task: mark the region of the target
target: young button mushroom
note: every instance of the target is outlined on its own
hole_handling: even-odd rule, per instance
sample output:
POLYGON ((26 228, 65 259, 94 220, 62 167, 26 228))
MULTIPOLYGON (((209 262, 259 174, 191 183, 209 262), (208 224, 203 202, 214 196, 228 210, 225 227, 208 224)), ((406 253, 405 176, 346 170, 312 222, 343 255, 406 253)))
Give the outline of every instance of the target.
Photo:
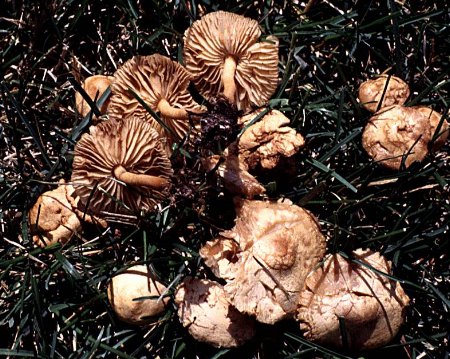
POLYGON ((301 293, 297 318, 300 322, 300 328, 305 331, 305 338, 322 345, 357 351, 373 349, 389 343, 397 334, 404 320, 405 312, 409 299, 399 283, 374 270, 391 275, 391 264, 377 252, 358 250, 353 253, 353 257, 363 264, 357 263, 337 255, 330 256, 320 268, 310 274, 306 281, 304 289, 301 293))
POLYGON ((126 120, 120 120, 110 116, 110 120, 91 127, 89 134, 84 134, 75 146, 75 154, 73 165, 72 182, 83 206, 97 214, 104 211, 119 213, 135 212, 141 210, 149 211, 167 195, 167 191, 173 171, 169 160, 162 146, 160 137, 150 124, 137 118, 130 118, 126 120))
POLYGON ((225 293, 223 287, 219 284, 213 281, 190 278, 186 278, 177 289, 175 295, 175 302, 178 307, 178 315, 183 326, 187 328, 192 337, 199 341, 207 343, 215 347, 225 347, 227 348, 240 346, 254 337, 255 333, 255 323, 253 319, 241 313, 232 306, 225 298, 225 293))
MULTIPOLYGON (((96 99, 98 100, 101 96, 111 84, 113 80, 112 76, 97 75, 93 75, 85 79, 86 80, 82 83, 82 87, 87 94, 93 101, 96 99)), ((87 102, 79 92, 76 92, 75 97, 76 107, 78 112, 84 117, 91 111, 91 108, 87 102)), ((103 103, 100 109, 99 109, 102 114, 106 113, 110 100, 109 96, 103 103)), ((96 119, 95 115, 93 118, 96 119)))
POLYGON ((400 169, 403 162, 407 169, 414 161, 422 161, 428 152, 428 144, 431 138, 431 131, 430 122, 427 117, 417 110, 399 105, 381 109, 371 117, 362 134, 362 144, 364 148, 370 156, 384 166, 391 169, 400 169))
POLYGON ((225 291, 227 299, 241 312, 254 316, 260 322, 271 324, 294 315, 297 305, 300 291, 308 274, 319 262, 325 251, 325 239, 315 218, 307 211, 290 203, 277 203, 247 200, 237 200, 237 220, 234 228, 221 234, 219 238, 206 244, 200 251, 200 255, 217 276, 226 280, 225 291), (237 245, 233 245, 230 241, 234 241, 237 245))
POLYGON ((265 42, 259 42, 261 32, 257 21, 235 14, 223 11, 216 11, 208 14, 193 23, 191 27, 185 32, 184 45, 184 58, 186 67, 194 76, 194 82, 200 93, 209 100, 223 94, 232 103, 236 103, 238 110, 249 111, 254 106, 259 107, 265 105, 275 91, 278 84, 278 39, 274 36, 268 36, 265 42))
POLYGON ((145 265, 136 265, 113 277, 109 283, 107 288, 107 292, 109 303, 119 319, 130 324, 141 325, 150 322, 152 318, 160 314, 164 311, 168 301, 169 297, 160 298, 167 289, 163 284, 155 280, 152 274, 145 265))
POLYGON ((360 102, 364 108, 371 112, 376 112, 378 108, 382 108, 394 105, 403 105, 406 101, 410 94, 409 86, 401 79, 395 76, 381 75, 379 77, 363 82, 360 86, 358 96, 360 102), (382 103, 380 104, 381 99, 382 103))
POLYGON ((414 106, 413 108, 421 112, 424 116, 428 118, 431 128, 431 133, 432 137, 437 136, 433 144, 432 149, 436 151, 444 145, 448 137, 449 131, 449 126, 448 122, 444 119, 440 128, 439 133, 435 133, 442 119, 442 115, 436 111, 426 106, 414 106))

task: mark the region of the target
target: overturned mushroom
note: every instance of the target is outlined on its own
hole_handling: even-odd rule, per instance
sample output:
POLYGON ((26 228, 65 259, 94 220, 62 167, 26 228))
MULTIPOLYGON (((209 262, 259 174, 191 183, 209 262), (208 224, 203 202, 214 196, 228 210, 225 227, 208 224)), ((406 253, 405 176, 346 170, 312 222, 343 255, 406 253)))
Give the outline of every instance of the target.
POLYGON ((160 314, 164 311, 168 301, 168 297, 163 297, 167 288, 161 283, 155 280, 152 274, 146 265, 136 265, 125 270, 112 278, 107 287, 107 292, 109 303, 119 319, 128 323, 139 325, 148 323, 154 317, 160 314))
POLYGON ((277 203, 247 200, 238 200, 236 225, 233 229, 222 233, 220 237, 208 243, 200 250, 200 254, 218 277, 225 279, 227 283, 224 287, 227 298, 240 312, 255 316, 258 321, 271 324, 285 318, 292 317, 296 309, 300 291, 308 274, 319 262, 325 252, 325 240, 316 219, 307 211, 290 203, 277 203))
POLYGON ((323 345, 354 350, 354 351, 371 349, 385 345, 396 336, 403 321, 409 300, 399 283, 376 271, 391 275, 391 264, 378 253, 369 251, 357 250, 352 254, 358 262, 354 262, 339 255, 330 256, 321 267, 309 275, 305 284, 305 288, 301 293, 297 318, 300 322, 301 329, 305 331, 305 338, 323 345))
MULTIPOLYGON (((112 76, 97 75, 93 75, 85 79, 86 80, 82 83, 82 87, 89 97, 93 100, 97 99, 98 100, 111 84, 113 80, 112 76)), ((88 103, 79 92, 76 92, 75 97, 76 106, 77 110, 82 116, 86 116, 91 110, 91 108, 88 103)), ((106 113, 109 104, 110 98, 109 96, 103 103, 99 109, 102 114, 106 113)))
POLYGON ((253 319, 241 313, 232 306, 225 298, 225 294, 222 286, 214 281, 186 278, 183 282, 177 289, 175 296, 175 302, 178 307, 178 315, 183 326, 187 327, 188 331, 196 340, 207 343, 216 347, 236 347, 242 345, 251 339, 255 334, 255 323, 253 319))
POLYGON ((170 162, 161 144, 161 139, 149 123, 136 118, 130 118, 124 121, 110 116, 110 120, 90 128, 90 133, 83 135, 75 147, 75 154, 73 165, 72 181, 81 203, 86 209, 96 213, 107 211, 118 213, 152 210, 156 204, 166 196, 172 170, 170 162))
POLYGON ((379 109, 394 105, 403 105, 406 101, 410 94, 409 86, 401 79, 395 76, 381 75, 379 77, 363 82, 360 86, 358 94, 359 100, 364 108, 371 112, 375 112, 379 109))
POLYGON ((261 106, 265 105, 274 92, 278 84, 278 39, 274 36, 268 36, 265 41, 259 42, 261 32, 257 21, 235 14, 223 11, 218 11, 207 14, 193 24, 185 33, 184 46, 184 58, 187 69, 194 75, 194 82, 200 93, 208 99, 224 94, 230 102, 235 103, 240 110, 247 111, 254 106, 261 106))
POLYGON ((426 106, 416 106, 412 108, 417 110, 423 114, 423 115, 429 119, 431 130, 431 134, 435 139, 432 146, 433 150, 437 150, 444 145, 448 137, 449 131, 449 125, 447 120, 443 119, 441 114, 426 106), (436 132, 442 120, 442 123, 438 133, 436 132))

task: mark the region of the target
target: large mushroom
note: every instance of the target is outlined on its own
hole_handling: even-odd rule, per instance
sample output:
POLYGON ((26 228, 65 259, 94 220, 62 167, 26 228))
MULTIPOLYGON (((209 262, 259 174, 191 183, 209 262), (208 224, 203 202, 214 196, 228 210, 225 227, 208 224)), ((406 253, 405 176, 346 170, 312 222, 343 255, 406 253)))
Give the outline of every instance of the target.
POLYGON ((391 264, 379 254, 366 250, 357 250, 351 255, 358 261, 353 261, 345 258, 340 255, 332 255, 324 262, 322 266, 310 274, 306 281, 304 289, 301 293, 297 318, 300 322, 301 329, 305 331, 305 337, 310 340, 322 345, 356 351, 372 349, 389 343, 397 334, 404 319, 406 308, 410 300, 399 283, 388 277, 391 273, 391 264))
POLYGON ((240 110, 248 111, 254 106, 259 107, 266 104, 278 86, 278 39, 274 36, 268 36, 264 41, 260 42, 261 32, 257 21, 235 14, 223 11, 218 11, 207 14, 193 23, 191 27, 185 32, 184 45, 184 59, 186 67, 194 76, 193 80, 200 93, 209 100, 223 94, 231 103, 235 103, 240 110))
POLYGON ((271 324, 294 315, 297 305, 300 292, 307 276, 325 254, 325 239, 321 232, 317 220, 306 210, 290 203, 280 203, 246 200, 237 200, 237 219, 234 229, 222 233, 220 237, 208 243, 200 250, 200 254, 216 276, 226 280, 225 291, 228 300, 241 312, 254 316, 260 322, 271 324))
POLYGON ((94 213, 99 213, 103 211, 119 213, 135 212, 141 210, 149 211, 167 195, 167 190, 173 170, 161 143, 161 139, 149 123, 137 118, 130 118, 126 120, 120 120, 111 116, 110 120, 91 127, 89 133, 84 134, 75 146, 75 154, 73 165, 72 182, 83 206, 94 213))
MULTIPOLYGON (((86 93, 93 101, 96 99, 98 100, 111 84, 114 78, 112 76, 98 75, 94 75, 85 79, 83 83, 82 82, 82 87, 86 93)), ((80 92, 76 92, 75 97, 76 107, 78 112, 84 117, 91 111, 91 107, 88 103, 83 97, 80 92)), ((109 96, 103 103, 99 110, 102 114, 106 113, 110 100, 109 96)), ((96 118, 95 116, 92 118, 96 118)))

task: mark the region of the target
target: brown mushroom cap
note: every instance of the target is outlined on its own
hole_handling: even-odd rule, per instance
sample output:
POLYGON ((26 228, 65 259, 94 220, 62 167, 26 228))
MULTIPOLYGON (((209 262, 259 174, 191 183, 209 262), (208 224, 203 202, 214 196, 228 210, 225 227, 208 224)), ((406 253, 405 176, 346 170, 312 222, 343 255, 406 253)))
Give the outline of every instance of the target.
POLYGON ((73 209, 68 197, 74 192, 73 186, 60 184, 56 189, 43 193, 29 211, 28 215, 28 219, 30 227, 30 231, 33 236, 33 241, 37 244, 42 247, 57 243, 66 244, 72 237, 72 236, 81 230, 81 224, 79 219, 73 209))
POLYGON ((109 283, 107 288, 107 292, 109 303, 120 320, 124 321, 131 324, 145 324, 152 320, 152 318, 160 314, 164 311, 169 298, 160 298, 167 289, 163 284, 155 280, 146 265, 136 265, 113 277, 109 283), (154 297, 152 298, 142 298, 144 297, 154 297))
POLYGON ((395 76, 381 75, 379 77, 363 82, 360 86, 358 94, 359 100, 364 108, 371 112, 375 112, 379 109, 393 105, 403 105, 406 101, 410 94, 409 86, 401 79, 395 76), (383 94, 388 78, 389 82, 386 91, 384 95, 383 94), (378 105, 384 96, 380 107, 378 105))
MULTIPOLYGON (((82 87, 92 100, 99 99, 101 96, 111 84, 114 78, 111 76, 98 75, 94 75, 84 79, 86 80, 82 83, 82 87)), ((76 107, 78 112, 84 117, 91 111, 91 107, 89 105, 79 92, 76 92, 75 97, 76 107)), ((99 109, 102 114, 106 113, 110 100, 109 96, 103 103, 99 109)))
POLYGON ((200 93, 209 100, 223 93, 231 102, 236 104, 239 110, 249 111, 253 106, 259 107, 266 104, 275 91, 278 84, 278 39, 274 36, 270 36, 263 42, 257 42, 260 38, 261 32, 257 21, 235 14, 223 11, 216 11, 203 16, 201 20, 195 21, 185 34, 184 43, 184 58, 186 67, 194 76, 194 82, 200 93))
POLYGON ((224 278, 227 282, 224 288, 228 299, 240 312, 255 316, 258 321, 271 324, 293 315, 296 309, 299 294, 307 276, 323 256, 325 249, 325 239, 315 218, 307 211, 290 203, 277 203, 247 200, 238 200, 236 225, 232 230, 222 233, 218 239, 208 243, 200 250, 200 254, 218 277, 224 278), (220 243, 224 241, 235 241, 238 246, 229 243, 220 243))
POLYGON ((130 118, 125 121, 111 117, 110 120, 91 127, 89 134, 84 134, 75 146, 75 154, 73 165, 72 181, 81 203, 95 213, 106 211, 118 213, 135 212, 141 210, 152 210, 157 203, 167 195, 166 191, 172 171, 170 162, 161 144, 161 140, 156 132, 149 123, 136 118, 130 118))
MULTIPOLYGON (((440 113, 426 106, 415 106, 412 108, 416 109, 429 119, 429 121, 431 128, 431 136, 434 136, 438 126, 441 122, 442 116, 440 113)), ((444 119, 440 128, 439 133, 436 134, 436 138, 433 144, 433 150, 437 150, 444 145, 448 137, 449 133, 449 126, 448 121, 444 119)))
POLYGON ((242 314, 237 310, 225 299, 225 295, 223 287, 214 281, 195 279, 187 277, 177 289, 175 296, 175 302, 178 307, 178 315, 183 326, 187 327, 189 332, 196 340, 208 343, 213 346, 218 347, 236 347, 241 345, 253 338, 255 334, 255 323, 253 319, 242 314))
POLYGON ((177 141, 185 136, 189 128, 189 112, 198 114, 204 112, 204 108, 195 102, 188 91, 188 87, 191 77, 187 70, 176 62, 162 55, 156 54, 148 56, 136 56, 124 63, 115 73, 112 88, 112 94, 109 110, 111 114, 118 118, 136 117, 148 120, 161 136, 177 141), (171 131, 166 131, 147 111, 129 90, 133 91, 154 111, 159 113, 161 119, 171 131))
POLYGON ((393 169, 399 169, 405 156, 404 164, 407 169, 413 162, 423 160, 428 152, 428 144, 431 138, 431 133, 429 120, 420 111, 399 105, 384 108, 371 117, 362 134, 362 143, 364 148, 370 156, 384 166, 393 169))
POLYGON ((323 345, 354 350, 365 350, 383 346, 392 340, 397 334, 405 316, 405 309, 410 300, 398 282, 393 281, 385 276, 374 271, 370 267, 387 274, 391 273, 391 264, 379 254, 369 251, 358 250, 354 252, 354 257, 370 268, 364 266, 346 259, 339 255, 330 256, 321 267, 309 275, 307 279, 299 300, 298 317, 301 329, 305 331, 305 338, 323 345), (345 336, 341 331, 345 327, 345 336))

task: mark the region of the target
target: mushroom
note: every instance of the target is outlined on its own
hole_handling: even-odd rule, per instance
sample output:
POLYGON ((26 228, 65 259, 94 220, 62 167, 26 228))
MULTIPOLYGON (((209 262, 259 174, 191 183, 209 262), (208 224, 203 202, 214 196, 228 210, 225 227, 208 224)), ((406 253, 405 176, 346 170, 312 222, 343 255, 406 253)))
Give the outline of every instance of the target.
POLYGON ((191 27, 186 30, 184 40, 184 59, 186 67, 194 76, 193 80, 199 92, 209 100, 223 94, 231 102, 236 104, 239 110, 248 111, 254 106, 260 107, 266 104, 278 86, 278 39, 274 36, 268 36, 264 42, 258 42, 261 36, 261 32, 257 21, 235 14, 223 11, 217 11, 208 14, 193 23, 191 27))
MULTIPOLYGON (((84 79, 86 80, 82 83, 82 87, 87 94, 93 101, 96 99, 98 100, 111 84, 114 78, 111 76, 98 75, 94 75, 84 79)), ((91 107, 88 103, 79 92, 76 92, 75 97, 76 107, 78 112, 84 117, 91 111, 91 107)), ((110 100, 109 96, 103 103, 99 110, 102 114, 106 113, 110 100)), ((95 116, 92 118, 96 118, 95 116)))
POLYGON ((428 118, 431 128, 431 134, 435 139, 432 147, 434 151, 442 147, 445 143, 448 137, 449 131, 449 126, 448 122, 444 119, 440 128, 439 133, 436 133, 438 127, 441 122, 443 115, 426 106, 414 106, 413 108, 421 112, 424 116, 428 118))
POLYGON ((237 347, 242 345, 254 337, 255 333, 255 323, 253 319, 241 313, 226 300, 223 286, 213 281, 190 278, 186 278, 177 289, 175 295, 175 302, 178 307, 178 315, 182 324, 196 340, 207 343, 215 347, 237 347))
POLYGON ((107 292, 109 303, 119 319, 130 324, 140 325, 145 324, 164 311, 169 298, 163 296, 167 289, 163 284, 154 279, 152 274, 146 265, 135 265, 114 276, 109 283, 107 288, 107 292))
POLYGON ((156 204, 166 196, 170 177, 173 171, 169 160, 162 146, 160 137, 148 122, 135 118, 120 120, 110 115, 110 120, 90 127, 90 133, 84 134, 75 146, 75 156, 73 162, 72 182, 83 206, 97 214, 103 211, 109 211, 117 213, 135 212, 141 210, 152 210, 156 204))
POLYGON ((300 327, 305 333, 305 338, 322 345, 347 349, 355 351, 372 349, 389 343, 397 334, 404 320, 405 312, 409 299, 399 283, 388 277, 391 273, 391 264, 378 253, 360 249, 351 254, 357 261, 349 260, 337 254, 329 257, 322 266, 309 275, 300 296, 297 318, 300 322, 300 327))
POLYGON ((358 97, 360 102, 364 108, 371 112, 375 112, 379 109, 393 105, 403 105, 406 101, 410 94, 409 86, 401 79, 395 76, 381 75, 374 79, 368 80, 362 83, 359 88, 358 97), (379 103, 382 99, 382 104, 379 103))
POLYGON ((405 168, 410 166, 413 162, 423 160, 428 152, 428 144, 431 138, 430 122, 427 117, 417 110, 399 105, 384 108, 376 113, 371 117, 362 134, 362 143, 364 148, 370 156, 384 166, 393 169, 399 169, 404 161, 405 168))
POLYGON ((151 124, 163 138, 168 138, 168 144, 178 141, 185 136, 189 128, 189 113, 200 114, 206 110, 195 102, 188 91, 188 85, 192 77, 185 68, 176 62, 162 55, 156 54, 148 56, 136 56, 126 62, 115 72, 109 112, 116 117, 121 118, 137 117, 148 120, 151 124), (136 93, 153 111, 158 112, 162 121, 168 129, 166 129, 151 116, 130 90, 136 93))
POLYGON ((290 203, 278 203, 238 199, 236 205, 237 217, 235 227, 223 233, 213 241, 209 242, 200 250, 200 254, 215 275, 226 280, 225 289, 226 297, 240 312, 255 316, 258 321, 269 324, 291 317, 295 314, 299 295, 308 274, 319 262, 325 251, 325 239, 314 216, 304 209, 290 203))

